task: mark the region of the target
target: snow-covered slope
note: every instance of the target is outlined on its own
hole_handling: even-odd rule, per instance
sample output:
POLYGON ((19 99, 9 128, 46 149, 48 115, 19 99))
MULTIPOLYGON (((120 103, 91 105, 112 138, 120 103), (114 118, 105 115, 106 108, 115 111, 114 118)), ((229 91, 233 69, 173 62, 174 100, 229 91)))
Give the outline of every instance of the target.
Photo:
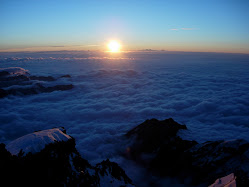
POLYGON ((107 187, 111 186, 120 187, 118 186, 129 187, 134 186, 131 179, 126 174, 124 170, 116 163, 112 162, 108 159, 103 161, 95 166, 89 164, 89 162, 81 156, 75 146, 75 139, 67 135, 64 128, 55 128, 53 129, 45 130, 26 135, 8 144, 7 151, 5 144, 0 143, 0 159, 1 171, 5 171, 0 175, 3 179, 0 184, 5 184, 8 186, 37 186, 37 182, 39 182, 38 186, 65 186, 69 187, 74 186, 99 186, 107 187), (28 154, 19 154, 17 157, 15 156, 22 148, 25 153, 32 152, 28 154))
POLYGON ((22 150, 25 154, 30 153, 28 152, 35 153, 41 151, 47 144, 52 143, 58 141, 66 141, 70 139, 71 139, 71 137, 63 132, 65 130, 62 128, 53 128, 55 129, 50 129, 36 132, 23 136, 7 144, 6 149, 14 155, 16 155, 22 150))
POLYGON ((235 178, 234 173, 232 173, 224 177, 218 179, 211 185, 208 187, 236 187, 236 176, 235 178))

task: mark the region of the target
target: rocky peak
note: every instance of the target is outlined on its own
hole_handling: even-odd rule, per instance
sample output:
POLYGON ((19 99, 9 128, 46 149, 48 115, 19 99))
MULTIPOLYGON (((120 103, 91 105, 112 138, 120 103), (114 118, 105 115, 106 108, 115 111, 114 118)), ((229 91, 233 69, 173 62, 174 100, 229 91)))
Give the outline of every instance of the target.
POLYGON ((6 147, 4 144, 0 144, 0 162, 1 168, 0 170, 1 182, 7 186, 66 186, 70 187, 79 186, 93 187, 98 186, 108 187, 113 185, 118 186, 133 186, 131 179, 126 174, 124 170, 116 163, 106 160, 94 166, 93 166, 85 159, 81 157, 81 156, 75 147, 75 142, 74 138, 66 134, 65 129, 61 128, 50 129, 36 132, 26 135, 11 142, 6 147))
POLYGON ((128 150, 126 154, 128 158, 132 159, 148 168, 154 174, 162 176, 171 176, 176 177, 185 184, 198 185, 207 185, 212 183, 216 179, 227 175, 231 173, 235 173, 238 186, 249 186, 249 143, 244 140, 234 140, 226 141, 222 140, 218 141, 210 141, 200 144, 195 141, 184 140, 176 134, 178 131, 187 129, 186 125, 180 125, 171 118, 160 121, 156 119, 147 120, 129 131, 126 136, 131 142, 127 150, 128 150))

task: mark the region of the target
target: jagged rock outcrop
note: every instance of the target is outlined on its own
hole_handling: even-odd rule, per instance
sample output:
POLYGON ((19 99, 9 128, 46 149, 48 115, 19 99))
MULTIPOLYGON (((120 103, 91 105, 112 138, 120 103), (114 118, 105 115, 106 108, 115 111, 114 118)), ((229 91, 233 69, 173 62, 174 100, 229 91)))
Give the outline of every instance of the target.
MULTIPOLYGON (((110 162, 109 158, 96 165, 95 169, 100 179, 103 178, 107 178, 107 179, 112 185, 113 186, 125 186, 129 184, 132 184, 132 180, 127 176, 125 172, 118 164, 114 162, 110 162)), ((100 186, 105 186, 104 180, 100 181, 100 186)))
POLYGON ((181 125, 176 122, 171 118, 161 121, 155 119, 147 120, 130 131, 125 135, 129 138, 135 139, 132 144, 128 148, 127 154, 129 158, 135 159, 137 161, 145 165, 150 169, 165 175, 171 175, 173 176, 178 175, 183 171, 178 169, 181 167, 184 171, 184 167, 188 167, 189 162, 184 162, 189 156, 183 152, 198 143, 194 141, 181 140, 183 139, 176 135, 178 131, 187 129, 185 125, 181 125))
POLYGON ((42 93, 47 93, 55 91, 62 91, 69 90, 73 88, 73 86, 72 84, 66 85, 60 85, 50 86, 46 87, 39 83, 35 83, 37 84, 32 85, 32 87, 26 88, 18 88, 10 89, 6 90, 7 95, 28 95, 42 93))
POLYGON ((29 95, 43 93, 47 93, 55 91, 62 91, 69 90, 73 88, 73 84, 56 84, 56 81, 61 78, 71 78, 71 76, 69 75, 64 75, 60 77, 57 79, 51 76, 31 76, 28 71, 22 68, 16 67, 13 67, 9 68, 0 68, 0 98, 7 97, 5 96, 12 95, 29 95), (56 85, 52 85, 46 86, 47 85, 45 84, 51 82, 55 82, 56 85))
POLYGON ((94 166, 90 165, 88 161, 81 157, 81 156, 75 147, 75 139, 66 134, 64 128, 57 128, 41 131, 40 131, 29 134, 11 142, 6 147, 4 144, 0 144, 0 169, 1 183, 7 186, 67 186, 71 187, 78 186, 102 186, 133 186, 130 178, 125 174, 124 170, 115 163, 108 160, 108 159, 94 166))
POLYGON ((224 140, 218 141, 210 141, 200 144, 194 146, 188 151, 191 155, 192 161, 192 170, 194 170, 196 174, 194 180, 195 183, 206 181, 211 182, 216 178, 222 177, 231 173, 234 173, 237 178, 236 180, 238 186, 249 186, 249 142, 244 140, 238 139, 237 140, 223 141, 224 140))
POLYGON ((177 136, 178 131, 187 129, 185 125, 180 125, 171 118, 161 121, 154 119, 148 120, 129 131, 126 135, 132 142, 127 149, 126 154, 127 157, 134 160, 143 165, 157 175, 164 176, 173 176, 178 178, 183 183, 195 185, 207 185, 213 183, 217 178, 222 177, 231 173, 235 174, 237 178, 236 180, 238 186, 249 186, 249 143, 243 140, 221 141, 210 141, 199 145, 196 141, 183 140, 181 137, 177 136))

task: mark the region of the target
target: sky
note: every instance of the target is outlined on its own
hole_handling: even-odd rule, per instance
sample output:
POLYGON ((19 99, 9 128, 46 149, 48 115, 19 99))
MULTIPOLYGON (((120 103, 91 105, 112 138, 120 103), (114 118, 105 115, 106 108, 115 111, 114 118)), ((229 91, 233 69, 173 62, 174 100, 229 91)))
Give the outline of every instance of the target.
POLYGON ((240 53, 249 53, 249 0, 157 0, 151 1, 145 0, 141 1, 131 0, 62 0, 0 0, 0 51, 17 51, 62 50, 106 50, 108 41, 115 40, 120 42, 124 51, 149 49, 177 51, 229 52, 240 53))

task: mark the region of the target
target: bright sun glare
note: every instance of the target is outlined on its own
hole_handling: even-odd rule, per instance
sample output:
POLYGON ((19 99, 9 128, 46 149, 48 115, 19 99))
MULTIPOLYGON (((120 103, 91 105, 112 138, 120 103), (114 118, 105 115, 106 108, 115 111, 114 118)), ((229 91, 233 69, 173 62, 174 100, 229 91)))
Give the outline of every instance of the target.
POLYGON ((109 47, 110 52, 120 52, 121 45, 116 41, 114 39, 112 42, 111 40, 108 44, 108 49, 109 47))

